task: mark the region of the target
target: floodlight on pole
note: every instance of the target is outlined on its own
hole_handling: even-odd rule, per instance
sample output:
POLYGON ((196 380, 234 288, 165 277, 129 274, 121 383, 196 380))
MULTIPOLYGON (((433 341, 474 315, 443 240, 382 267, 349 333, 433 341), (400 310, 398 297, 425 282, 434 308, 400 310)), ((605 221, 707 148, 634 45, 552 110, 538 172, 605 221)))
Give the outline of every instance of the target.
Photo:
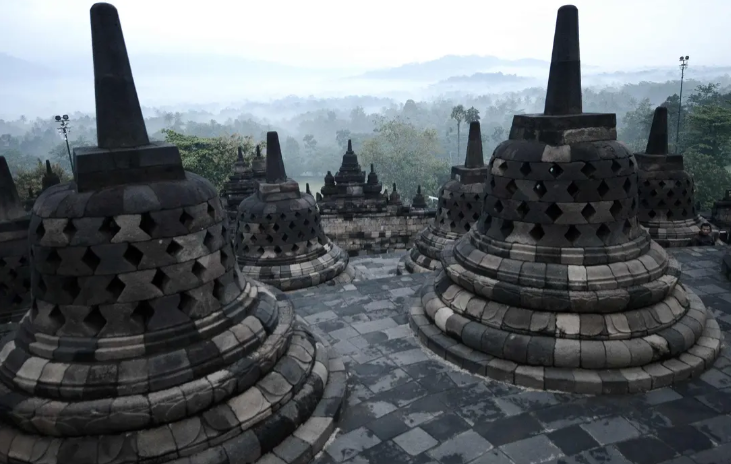
POLYGON ((59 116, 61 115, 55 115, 55 121, 59 123, 59 128, 56 130, 61 134, 65 141, 70 164, 72 172, 74 172, 74 167, 69 144, 68 139, 68 134, 70 131, 70 125, 69 116, 67 115, 59 116))
POLYGON ((680 61, 681 77, 678 114, 676 133, 676 142, 675 149, 676 153, 679 153, 679 137, 681 120, 682 106, 682 94, 683 88, 684 72, 688 65, 689 56, 687 55, 685 56, 680 56, 679 61, 680 61))

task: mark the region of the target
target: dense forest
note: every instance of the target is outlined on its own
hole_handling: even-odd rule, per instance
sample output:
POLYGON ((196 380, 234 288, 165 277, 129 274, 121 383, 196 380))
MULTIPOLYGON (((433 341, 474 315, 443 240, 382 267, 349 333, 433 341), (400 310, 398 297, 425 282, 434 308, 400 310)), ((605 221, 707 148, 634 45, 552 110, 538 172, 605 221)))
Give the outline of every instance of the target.
MULTIPOLYGON (((372 162, 385 186, 396 183, 403 198, 411 198, 419 184, 429 195, 435 195, 439 185, 449 176, 449 165, 462 163, 469 121, 481 121, 483 144, 486 158, 506 138, 514 114, 543 112, 545 89, 533 88, 519 92, 495 95, 445 97, 429 101, 399 103, 385 98, 357 97, 326 99, 291 97, 266 103, 247 103, 239 107, 228 107, 216 113, 199 110, 180 112, 143 108, 148 131, 153 139, 169 141, 178 145, 186 168, 205 176, 220 188, 230 173, 238 146, 243 146, 246 156, 252 156, 255 146, 265 140, 267 131, 276 129, 279 133, 288 174, 298 180, 321 179, 327 171, 337 171, 347 142, 351 138, 364 170, 372 162)), ((618 138, 636 151, 644 150, 655 105, 668 106, 671 151, 685 155, 686 167, 695 177, 698 199, 706 209, 731 186, 731 176, 726 168, 731 164, 731 88, 717 84, 686 80, 679 125, 679 82, 629 84, 619 88, 585 89, 583 94, 584 112, 616 112, 618 120, 618 138)), ((31 121, 22 116, 12 121, 0 121, 0 155, 5 156, 16 178, 20 195, 27 198, 29 188, 37 192, 43 170, 41 160, 50 159, 56 171, 68 178, 70 166, 67 148, 53 117, 31 121)), ((89 114, 71 113, 69 143, 71 149, 95 143, 95 120, 89 114)))

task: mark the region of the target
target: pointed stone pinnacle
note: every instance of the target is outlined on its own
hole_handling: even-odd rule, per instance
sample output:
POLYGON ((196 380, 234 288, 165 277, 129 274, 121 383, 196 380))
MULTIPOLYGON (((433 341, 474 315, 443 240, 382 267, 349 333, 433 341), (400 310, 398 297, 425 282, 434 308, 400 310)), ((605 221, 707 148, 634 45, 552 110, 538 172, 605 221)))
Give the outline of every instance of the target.
POLYGON ((267 147, 266 170, 266 182, 271 184, 278 183, 282 183, 286 181, 287 177, 284 166, 278 135, 277 131, 271 131, 267 133, 267 147))
POLYGON ((374 165, 372 162, 370 165, 370 172, 372 173, 376 172, 374 170, 374 165))
POLYGON ((306 192, 307 194, 311 194, 309 183, 306 183, 306 192))
POLYGON ((422 186, 418 185, 417 190, 417 194, 420 195, 422 194, 421 187, 422 186))
POLYGON ((469 134, 466 152, 465 162, 464 164, 466 168, 476 168, 484 166, 484 161, 481 134, 480 123, 475 121, 470 123, 469 130, 469 134))
POLYGON ((352 147, 352 143, 350 139, 348 141, 347 153, 352 153, 353 151, 352 147))
POLYGON ((50 175, 51 173, 52 175, 52 170, 50 160, 46 160, 46 174, 50 175))
POLYGON ((549 115, 559 115, 582 114, 581 76, 579 34, 578 9, 572 5, 566 5, 559 8, 557 16, 552 55, 545 105, 544 114, 549 115))
POLYGON ((239 146, 238 149, 238 156, 237 160, 240 162, 242 162, 244 161, 243 154, 243 150, 241 146, 239 146))
POLYGON ((393 192, 396 192, 396 183, 393 183, 393 192))
POLYGON ((106 149, 125 148, 150 145, 134 82, 117 9, 113 5, 106 3, 96 3, 91 8, 90 13, 91 21, 95 87, 98 147, 106 149))
POLYGON ((668 139, 667 116, 667 108, 662 106, 656 108, 654 115, 652 124, 645 153, 653 155, 668 155, 668 139))
POLYGON ((258 145, 256 147, 256 156, 257 158, 261 158, 261 147, 262 146, 258 145))
POLYGON ((10 221, 21 217, 26 214, 20 204, 19 198, 15 184, 11 174, 5 157, 0 156, 0 221, 10 221))

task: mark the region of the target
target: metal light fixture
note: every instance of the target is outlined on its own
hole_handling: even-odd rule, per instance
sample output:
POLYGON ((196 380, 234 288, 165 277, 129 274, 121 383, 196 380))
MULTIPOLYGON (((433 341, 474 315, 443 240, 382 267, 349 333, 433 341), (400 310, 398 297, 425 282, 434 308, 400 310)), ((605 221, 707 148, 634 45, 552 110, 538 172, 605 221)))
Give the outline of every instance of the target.
POLYGON ((678 115, 676 133, 676 139, 675 152, 679 154, 679 138, 681 118, 682 108, 682 94, 683 88, 684 72, 688 65, 689 56, 687 55, 685 56, 680 56, 679 61, 680 61, 681 77, 679 101, 678 115))
POLYGON ((59 123, 60 127, 56 130, 61 134, 65 141, 70 164, 73 173, 74 167, 69 145, 68 138, 68 134, 70 131, 70 123, 68 115, 64 114, 63 116, 57 115, 55 117, 55 121, 59 123))

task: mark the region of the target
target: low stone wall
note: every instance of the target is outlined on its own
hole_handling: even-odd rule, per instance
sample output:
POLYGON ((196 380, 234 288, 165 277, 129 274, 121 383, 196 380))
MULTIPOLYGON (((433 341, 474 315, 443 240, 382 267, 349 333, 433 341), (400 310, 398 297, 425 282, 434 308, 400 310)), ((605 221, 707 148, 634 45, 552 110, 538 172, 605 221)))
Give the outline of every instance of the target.
POLYGON ((400 251, 404 251, 412 246, 416 235, 428 225, 435 218, 435 209, 411 209, 407 207, 400 207, 378 212, 336 213, 321 212, 321 223, 327 236, 340 247, 348 252, 349 256, 370 255, 400 251))

